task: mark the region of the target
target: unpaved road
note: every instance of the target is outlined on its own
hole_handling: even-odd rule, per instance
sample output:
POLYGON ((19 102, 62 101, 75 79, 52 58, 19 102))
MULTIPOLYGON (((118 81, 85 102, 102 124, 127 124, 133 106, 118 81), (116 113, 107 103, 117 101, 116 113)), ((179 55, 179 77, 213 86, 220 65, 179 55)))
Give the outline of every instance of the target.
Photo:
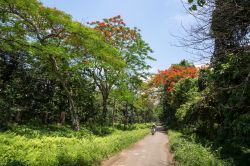
POLYGON ((162 127, 158 126, 155 135, 148 135, 143 139, 135 144, 135 145, 128 149, 124 150, 120 153, 101 163, 101 166, 170 166, 174 165, 172 161, 172 156, 169 151, 168 146, 168 139, 162 127))

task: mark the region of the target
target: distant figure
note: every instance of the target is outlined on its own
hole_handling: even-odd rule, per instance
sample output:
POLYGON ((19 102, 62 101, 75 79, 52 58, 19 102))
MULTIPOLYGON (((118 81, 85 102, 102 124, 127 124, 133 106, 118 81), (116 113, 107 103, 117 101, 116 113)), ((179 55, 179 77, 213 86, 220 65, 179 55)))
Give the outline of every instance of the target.
POLYGON ((151 128, 151 134, 154 135, 156 131, 156 125, 154 123, 151 128))

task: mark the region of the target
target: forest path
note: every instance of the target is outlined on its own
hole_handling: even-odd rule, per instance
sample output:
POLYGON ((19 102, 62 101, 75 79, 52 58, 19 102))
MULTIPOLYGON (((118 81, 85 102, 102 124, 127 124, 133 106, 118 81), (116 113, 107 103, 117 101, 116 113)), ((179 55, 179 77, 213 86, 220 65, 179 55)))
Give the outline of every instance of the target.
POLYGON ((101 163, 101 166, 173 166, 174 164, 171 153, 170 154, 168 143, 168 138, 164 131, 164 128, 161 126, 157 126, 157 132, 153 135, 148 135, 143 139, 138 142, 130 148, 124 150, 120 153, 101 163))

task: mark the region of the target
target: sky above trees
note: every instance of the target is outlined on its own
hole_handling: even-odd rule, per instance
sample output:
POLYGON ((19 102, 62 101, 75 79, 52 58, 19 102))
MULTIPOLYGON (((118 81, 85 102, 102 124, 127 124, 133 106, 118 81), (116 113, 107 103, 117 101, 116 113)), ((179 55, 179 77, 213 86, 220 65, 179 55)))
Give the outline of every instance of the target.
POLYGON ((120 14, 129 27, 138 27, 141 31, 142 36, 145 41, 149 43, 154 52, 152 55, 157 61, 153 62, 149 62, 152 67, 151 71, 156 73, 157 69, 163 70, 167 68, 172 64, 177 63, 182 59, 195 60, 194 55, 186 52, 184 48, 177 47, 172 45, 178 44, 178 40, 173 35, 186 36, 182 26, 187 28, 194 23, 193 17, 186 12, 180 0, 156 0, 158 1, 150 0, 83 0, 40 0, 44 5, 62 10, 72 15, 73 19, 74 19, 86 24, 88 21, 99 20, 103 18, 109 18, 120 14))

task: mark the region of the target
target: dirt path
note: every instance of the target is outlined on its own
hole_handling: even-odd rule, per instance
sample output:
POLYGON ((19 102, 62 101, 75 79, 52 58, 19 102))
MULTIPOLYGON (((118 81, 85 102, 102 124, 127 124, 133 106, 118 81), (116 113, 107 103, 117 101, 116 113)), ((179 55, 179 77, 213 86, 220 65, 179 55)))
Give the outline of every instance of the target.
POLYGON ((122 152, 110 158, 109 160, 102 162, 101 166, 170 166, 174 165, 172 161, 172 156, 169 151, 168 146, 168 139, 162 127, 158 126, 155 135, 149 135, 147 136, 143 139, 130 148, 122 151, 122 152))

